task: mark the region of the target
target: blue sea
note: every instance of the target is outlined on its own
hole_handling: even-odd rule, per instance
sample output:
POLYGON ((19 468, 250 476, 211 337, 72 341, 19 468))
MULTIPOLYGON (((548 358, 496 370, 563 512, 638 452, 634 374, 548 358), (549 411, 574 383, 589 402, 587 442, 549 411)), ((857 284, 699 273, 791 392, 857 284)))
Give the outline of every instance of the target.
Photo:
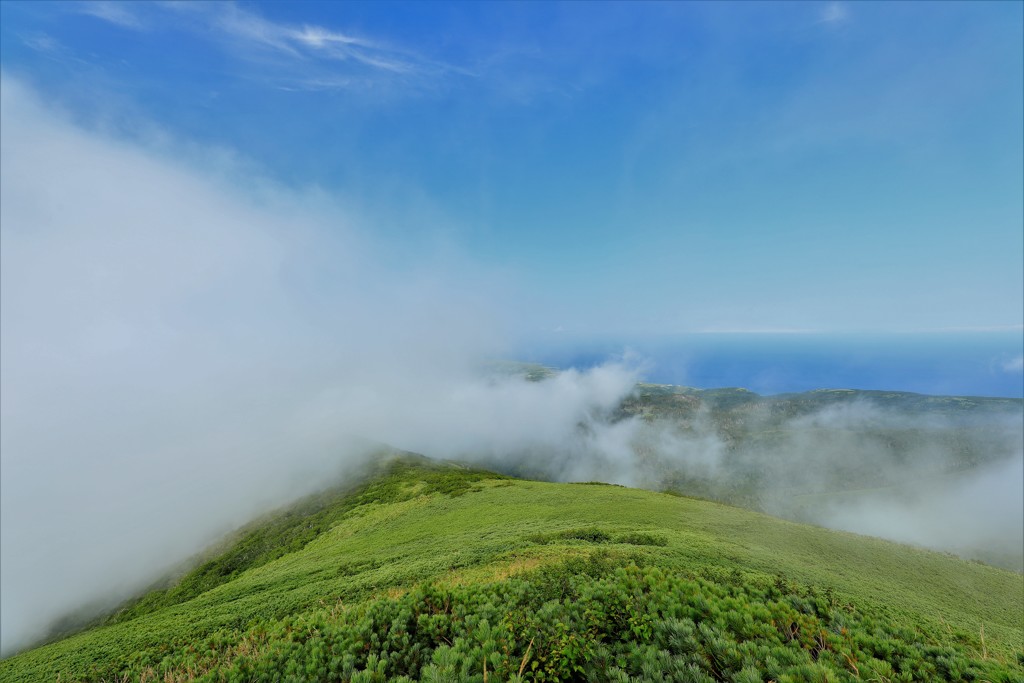
POLYGON ((639 359, 645 381, 702 388, 743 387, 762 394, 776 394, 824 388, 847 388, 914 392, 928 394, 1024 398, 1024 375, 1021 358, 1024 353, 1024 331, 1001 332, 965 332, 901 334, 696 334, 656 337, 586 339, 560 335, 531 345, 519 358, 559 368, 588 368, 625 355, 635 362, 639 359))

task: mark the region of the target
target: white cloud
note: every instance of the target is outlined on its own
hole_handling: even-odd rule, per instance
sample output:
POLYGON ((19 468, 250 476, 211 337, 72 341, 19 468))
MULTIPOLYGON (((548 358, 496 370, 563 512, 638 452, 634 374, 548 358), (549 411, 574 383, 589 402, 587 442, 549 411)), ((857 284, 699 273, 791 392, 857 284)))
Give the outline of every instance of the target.
POLYGON ((1004 556, 1021 558, 1024 551, 1024 498, 1021 486, 1024 476, 1024 458, 1019 455, 965 473, 936 480, 927 495, 914 495, 912 487, 904 487, 900 495, 879 495, 862 499, 837 497, 814 512, 819 522, 830 527, 956 553, 966 557, 991 558, 993 550, 1004 556))
POLYGON ((276 86, 290 90, 352 89, 380 79, 399 78, 406 85, 430 82, 451 73, 469 75, 467 70, 419 55, 403 47, 321 26, 308 24, 300 26, 272 21, 233 2, 174 2, 139 4, 97 2, 83 5, 79 11, 132 30, 143 30, 156 25, 177 29, 213 42, 243 61, 257 62, 262 77, 277 81, 276 86))
POLYGON ((419 248, 416 261, 395 257, 400 248, 374 237, 373 222, 301 192, 286 191, 258 178, 220 178, 207 169, 78 127, 53 114, 26 85, 4 74, 0 96, 0 389, 0 648, 5 654, 44 634, 49 621, 91 600, 107 607, 145 586, 172 565, 270 506, 333 479, 350 457, 351 434, 438 456, 474 458, 537 457, 551 476, 628 479, 629 446, 636 424, 606 420, 610 408, 634 386, 636 369, 618 364, 534 385, 520 378, 480 376, 480 361, 503 355, 511 327, 500 319, 513 286, 443 248, 419 248))
POLYGON ((1003 370, 1008 373, 1017 373, 1024 372, 1024 355, 1019 355, 1016 357, 1005 361, 1002 365, 1003 370))
POLYGON ((263 18, 258 15, 241 9, 233 3, 219 4, 210 4, 204 3, 198 6, 204 8, 204 12, 212 21, 212 25, 226 36, 243 42, 272 48, 292 56, 301 56, 292 44, 294 41, 290 40, 286 29, 263 18))
POLYGON ((24 44, 34 50, 45 53, 52 53, 62 50, 62 45, 54 38, 44 33, 37 33, 26 36, 23 40, 24 44))
POLYGON ((114 24, 123 28, 135 30, 144 30, 148 26, 135 11, 140 5, 136 3, 105 1, 84 2, 76 6, 77 11, 114 24))
POLYGON ((826 4, 821 11, 819 20, 821 23, 834 24, 843 23, 849 19, 849 12, 845 3, 834 1, 826 4))
POLYGON ((364 39, 329 31, 321 27, 316 26, 304 25, 302 30, 290 30, 296 40, 315 48, 321 48, 334 44, 349 45, 377 49, 377 45, 364 39))

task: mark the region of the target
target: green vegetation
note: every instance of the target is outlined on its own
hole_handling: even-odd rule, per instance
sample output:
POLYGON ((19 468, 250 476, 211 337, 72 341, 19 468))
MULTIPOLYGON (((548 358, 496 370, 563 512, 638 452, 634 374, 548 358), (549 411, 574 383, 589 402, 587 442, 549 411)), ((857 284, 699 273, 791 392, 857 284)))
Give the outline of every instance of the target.
POLYGON ((222 554, 205 562, 168 590, 151 593, 109 618, 105 624, 0 662, 3 681, 71 680, 204 681, 566 680, 795 681, 1021 680, 1024 675, 1024 576, 986 566, 877 540, 791 523, 716 503, 613 486, 586 486, 513 480, 478 471, 406 457, 389 462, 378 477, 357 487, 318 494, 241 532, 222 554))
POLYGON ((412 496, 438 493, 456 496, 466 492, 478 481, 501 477, 492 473, 443 465, 413 453, 384 454, 386 465, 374 473, 361 475, 369 482, 357 487, 342 485, 309 497, 282 512, 251 524, 236 534, 237 539, 221 554, 203 563, 170 588, 151 592, 135 603, 115 613, 104 623, 115 623, 186 601, 231 580, 241 573, 302 549, 311 541, 332 528, 352 510, 370 503, 384 504, 408 499, 412 496))
POLYGON ((507 360, 505 361, 490 361, 483 366, 484 372, 498 378, 504 378, 518 376, 532 382, 538 382, 556 376, 559 371, 553 368, 538 364, 507 360))

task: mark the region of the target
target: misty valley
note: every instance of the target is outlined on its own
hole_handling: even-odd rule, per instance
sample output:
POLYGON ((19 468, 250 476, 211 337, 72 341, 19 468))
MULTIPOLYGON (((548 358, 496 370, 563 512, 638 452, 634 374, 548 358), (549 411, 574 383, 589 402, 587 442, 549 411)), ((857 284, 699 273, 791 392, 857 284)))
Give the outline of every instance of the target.
MULTIPOLYGON (((137 596, 121 595, 84 604, 50 621, 31 649, 0 663, 5 680, 36 680, 54 666, 65 680, 427 680, 565 680, 582 678, 680 680, 783 681, 874 680, 1016 680, 1024 670, 1020 639, 1022 563, 1021 464, 1023 400, 844 390, 764 396, 742 389, 708 389, 639 383, 624 393, 586 395, 567 435, 476 449, 418 455, 365 440, 349 442, 317 492, 262 515, 167 572, 137 596)), ((493 395, 516 391, 532 401, 567 382, 579 389, 604 369, 565 372, 518 362, 485 364, 476 385, 493 395)))

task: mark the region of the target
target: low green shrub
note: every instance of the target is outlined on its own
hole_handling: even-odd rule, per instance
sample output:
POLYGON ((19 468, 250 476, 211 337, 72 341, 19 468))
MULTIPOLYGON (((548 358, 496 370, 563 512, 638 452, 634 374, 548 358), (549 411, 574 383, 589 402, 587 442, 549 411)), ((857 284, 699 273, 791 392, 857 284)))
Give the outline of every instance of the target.
POLYGON ((372 599, 348 610, 322 608, 279 620, 264 620, 243 630, 221 630, 200 643, 175 643, 159 650, 136 653, 127 663, 90 671, 89 680, 116 680, 279 681, 558 681, 575 680, 712 681, 802 683, 869 680, 908 681, 959 680, 1020 681, 1021 669, 972 658, 968 652, 935 644, 931 633, 898 627, 876 616, 847 611, 817 598, 814 590, 791 583, 716 582, 702 577, 680 575, 602 553, 546 567, 504 582, 448 587, 425 584, 400 597, 372 599))

